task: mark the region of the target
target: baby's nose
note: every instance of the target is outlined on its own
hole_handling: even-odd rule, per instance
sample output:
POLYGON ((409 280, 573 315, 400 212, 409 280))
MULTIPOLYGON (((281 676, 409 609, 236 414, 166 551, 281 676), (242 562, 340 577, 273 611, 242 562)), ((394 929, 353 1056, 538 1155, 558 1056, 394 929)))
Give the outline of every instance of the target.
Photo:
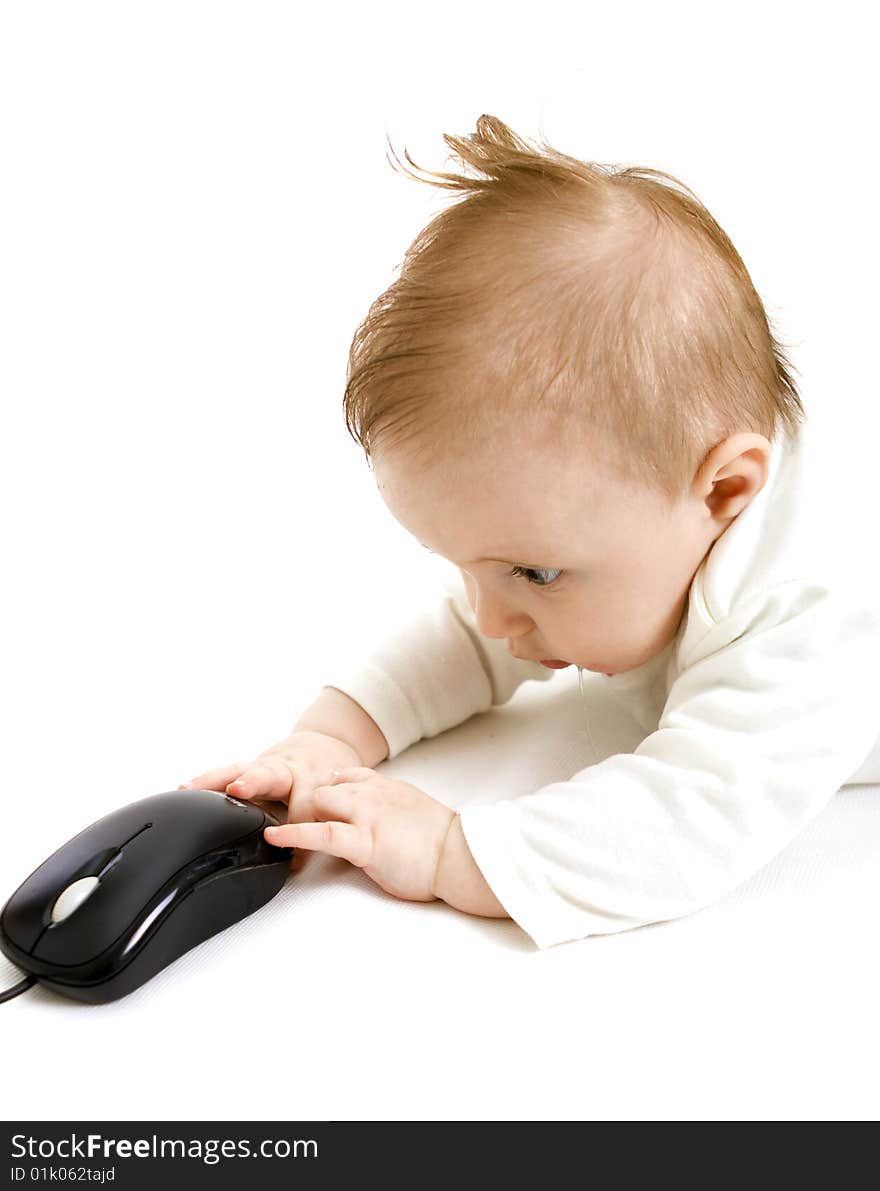
POLYGON ((475 622, 480 633, 489 638, 514 638, 521 635, 528 630, 529 618, 524 614, 499 602, 480 599, 474 609, 475 622))

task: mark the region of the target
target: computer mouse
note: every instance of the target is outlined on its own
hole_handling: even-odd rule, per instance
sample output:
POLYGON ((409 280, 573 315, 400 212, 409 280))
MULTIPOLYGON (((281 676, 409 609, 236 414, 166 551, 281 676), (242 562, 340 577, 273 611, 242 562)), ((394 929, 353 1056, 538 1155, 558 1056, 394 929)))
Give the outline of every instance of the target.
POLYGON ((101 818, 67 842, 34 871, 11 896, 0 914, 0 951, 44 986, 80 1002, 103 1003, 130 993, 197 944, 254 912, 279 892, 288 875, 295 848, 270 845, 263 837, 264 828, 279 821, 262 807, 215 791, 189 790, 160 793, 129 804, 101 818))

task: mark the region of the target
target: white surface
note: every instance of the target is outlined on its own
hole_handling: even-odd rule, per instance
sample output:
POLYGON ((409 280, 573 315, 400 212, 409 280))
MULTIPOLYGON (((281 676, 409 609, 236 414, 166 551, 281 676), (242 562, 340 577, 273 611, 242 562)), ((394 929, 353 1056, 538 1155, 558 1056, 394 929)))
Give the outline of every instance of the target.
MULTIPOLYGON (((787 851, 725 900, 688 918, 538 951, 516 924, 461 915, 442 904, 398 902, 345 862, 313 854, 267 907, 189 953, 128 998, 100 1007, 81 1006, 36 987, 0 1009, 5 1057, 3 1117, 68 1119, 75 1088, 77 1119, 730 1119, 876 1118, 880 1041, 874 1028, 880 972, 875 923, 880 896, 880 787, 846 787, 787 851)), ((406 753, 385 767, 457 806, 471 785, 482 794, 527 790, 539 771, 548 776, 582 721, 578 690, 563 671, 546 686, 529 683, 507 705, 406 753)), ((47 851, 21 831, 16 868, 3 867, 16 884, 47 851)), ((4 960, 0 970, 3 988, 15 978, 4 960)))
MULTIPOLYGON (((541 10, 449 4, 446 28, 402 5, 302 16, 289 4, 197 4, 178 1, 141 7, 88 3, 5 6, 0 37, 0 136, 6 181, 0 193, 0 391, 3 395, 1 658, 4 898, 52 851, 101 814, 277 741, 321 684, 331 633, 350 651, 394 621, 433 579, 429 558, 389 517, 340 418, 346 355, 354 328, 444 194, 395 174, 385 159, 385 130, 423 166, 449 168, 442 133, 468 134, 484 110, 575 155, 665 168, 692 186, 732 237, 796 362, 809 416, 840 443, 840 471, 829 484, 852 484, 852 541, 872 541, 877 397, 872 363, 877 255, 875 155, 870 153, 876 95, 864 9, 844 2, 829 15, 794 5, 740 5, 708 14, 703 6, 545 4, 541 10)), ((36 988, 0 1008, 4 1069, 0 1116, 12 1119, 124 1119, 876 1118, 878 1111, 876 907, 880 904, 880 791, 846 788, 785 854, 724 902, 681 921, 537 952, 516 925, 393 900, 346 863, 313 855, 269 907, 192 952, 131 997, 101 1008, 68 1003, 36 988)), ((388 769, 449 802, 508 796, 559 776, 533 701, 571 697, 564 672, 544 689, 529 683, 510 705, 398 757, 388 769)), ((0 988, 17 977, 3 960, 0 988)))

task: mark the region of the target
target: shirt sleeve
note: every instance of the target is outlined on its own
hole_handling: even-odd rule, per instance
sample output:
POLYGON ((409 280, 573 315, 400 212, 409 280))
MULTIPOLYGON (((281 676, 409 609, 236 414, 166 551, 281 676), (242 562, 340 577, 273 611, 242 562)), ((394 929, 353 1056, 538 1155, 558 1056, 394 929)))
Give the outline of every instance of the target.
POLYGON ((541 948, 595 934, 613 933, 691 913, 733 889, 780 852, 818 813, 870 751, 880 729, 877 684, 880 673, 880 612, 873 606, 801 581, 773 588, 708 630, 694 657, 673 682, 657 728, 631 753, 614 755, 572 776, 510 801, 464 807, 460 813, 464 836, 479 868, 504 908, 541 948))
POLYGON ((506 703, 526 679, 545 681, 555 673, 537 663, 513 658, 503 640, 484 637, 478 630, 458 571, 442 581, 443 596, 379 645, 350 671, 330 675, 324 685, 340 690, 356 701, 371 717, 387 739, 391 759, 422 738, 434 736, 495 705, 506 703))

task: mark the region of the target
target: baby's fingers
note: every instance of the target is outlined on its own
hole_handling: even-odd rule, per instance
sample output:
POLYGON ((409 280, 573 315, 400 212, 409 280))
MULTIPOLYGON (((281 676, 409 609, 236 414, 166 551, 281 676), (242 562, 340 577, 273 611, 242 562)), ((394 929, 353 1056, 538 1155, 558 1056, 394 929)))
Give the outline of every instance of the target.
POLYGON ((227 785, 235 780, 249 768, 250 763, 234 763, 229 765, 206 771, 199 775, 180 785, 177 789, 203 789, 216 790, 222 792, 226 790, 227 785))
POLYGON ((291 794, 292 776, 290 768, 283 760, 267 759, 253 763, 226 787, 227 792, 236 797, 244 799, 257 798, 287 802, 291 794))

